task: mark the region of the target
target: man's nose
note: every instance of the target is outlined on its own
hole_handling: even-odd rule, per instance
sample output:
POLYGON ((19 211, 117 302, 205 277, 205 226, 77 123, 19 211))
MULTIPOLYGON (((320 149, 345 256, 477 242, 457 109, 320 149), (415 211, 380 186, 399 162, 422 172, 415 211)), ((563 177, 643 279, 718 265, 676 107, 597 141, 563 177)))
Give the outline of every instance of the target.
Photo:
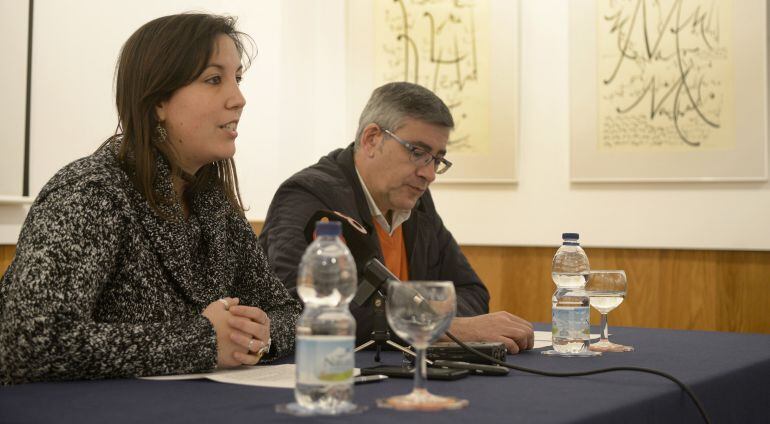
POLYGON ((427 180, 428 184, 432 183, 435 180, 436 176, 435 160, 433 158, 429 163, 419 167, 417 171, 417 175, 427 180))

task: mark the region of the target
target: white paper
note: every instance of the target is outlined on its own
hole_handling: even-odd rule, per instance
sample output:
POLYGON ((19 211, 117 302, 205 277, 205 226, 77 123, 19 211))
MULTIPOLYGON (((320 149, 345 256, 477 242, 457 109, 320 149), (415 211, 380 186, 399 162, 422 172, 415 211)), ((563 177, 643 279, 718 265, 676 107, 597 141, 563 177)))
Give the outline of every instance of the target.
POLYGON ((223 373, 216 373, 207 377, 208 379, 222 383, 236 384, 265 387, 282 388, 293 388, 295 385, 295 364, 282 364, 284 365, 261 366, 255 366, 223 373))
MULTIPOLYGON (((534 334, 535 343, 534 344, 534 349, 536 349, 551 346, 552 344, 552 331, 535 331, 534 334)), ((601 336, 598 334, 590 334, 590 339, 593 340, 597 339, 601 336)))
MULTIPOLYGON (((161 381, 186 380, 199 379, 207 379, 223 383, 247 385, 253 386, 292 389, 295 385, 295 364, 284 364, 280 365, 272 365, 244 366, 232 369, 220 370, 208 373, 144 377, 141 379, 161 381)), ((354 368, 354 375, 360 375, 360 369, 354 368)))
POLYGON ((536 349, 551 346, 552 342, 552 333, 549 331, 535 331, 534 334, 535 341, 534 344, 534 349, 536 349))
POLYGON ((220 370, 207 373, 184 374, 176 375, 147 376, 138 378, 146 380, 163 381, 188 380, 201 379, 205 379, 209 376, 218 373, 230 372, 232 369, 226 370, 220 370))

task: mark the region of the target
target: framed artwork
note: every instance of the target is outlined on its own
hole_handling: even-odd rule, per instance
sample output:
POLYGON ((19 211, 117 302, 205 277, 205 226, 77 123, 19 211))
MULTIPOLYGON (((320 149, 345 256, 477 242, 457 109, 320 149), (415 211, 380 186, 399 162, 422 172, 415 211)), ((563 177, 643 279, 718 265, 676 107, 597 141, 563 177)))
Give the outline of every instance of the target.
POLYGON ((0 141, 2 145, 2 155, 0 155, 0 204, 23 203, 30 201, 26 197, 28 189, 27 170, 27 155, 29 131, 29 104, 28 97, 30 92, 29 77, 31 71, 28 60, 31 56, 31 29, 32 1, 0 0, 0 47, 4 53, 3 65, 0 69, 0 93, 2 93, 2 105, 0 105, 0 141))
POLYGON ((519 16, 518 1, 502 0, 377 0, 366 2, 352 0, 347 2, 348 14, 348 53, 351 73, 368 73, 367 77, 360 79, 359 91, 369 92, 386 82, 405 81, 416 83, 431 89, 449 106, 456 124, 447 147, 447 159, 453 163, 453 169, 437 178, 436 183, 514 183, 517 177, 519 16))
POLYGON ((571 182, 767 181, 767 61, 766 4, 764 0, 587 0, 570 3, 570 78, 571 182))

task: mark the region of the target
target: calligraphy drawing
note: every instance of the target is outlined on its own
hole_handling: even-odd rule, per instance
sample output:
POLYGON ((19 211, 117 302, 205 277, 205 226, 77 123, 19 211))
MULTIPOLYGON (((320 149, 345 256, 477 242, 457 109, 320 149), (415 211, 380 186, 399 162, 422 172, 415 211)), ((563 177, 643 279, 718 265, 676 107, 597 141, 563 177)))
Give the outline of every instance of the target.
POLYGON ((376 0, 374 12, 375 20, 375 83, 380 84, 395 81, 408 81, 422 85, 434 91, 449 107, 455 120, 455 129, 450 137, 448 149, 453 153, 485 154, 490 152, 490 137, 489 0, 376 0))
POLYGON ((628 151, 673 151, 729 150, 735 146, 735 98, 732 14, 732 0, 601 0, 597 9, 598 99, 598 149, 628 151))

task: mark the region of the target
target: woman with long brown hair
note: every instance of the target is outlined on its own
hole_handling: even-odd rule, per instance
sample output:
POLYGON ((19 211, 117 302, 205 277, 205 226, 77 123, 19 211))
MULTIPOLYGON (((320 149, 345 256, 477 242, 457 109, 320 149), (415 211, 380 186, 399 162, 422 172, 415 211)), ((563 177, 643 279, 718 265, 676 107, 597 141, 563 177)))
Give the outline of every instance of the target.
POLYGON ((20 235, 15 258, 0 282, 0 383, 9 384, 45 380, 104 378, 198 372, 273 359, 294 350, 294 326, 301 307, 274 275, 243 212, 233 160, 238 123, 246 103, 238 84, 251 59, 243 43, 250 38, 236 30, 234 18, 192 13, 162 17, 145 24, 130 37, 121 51, 116 74, 116 99, 119 121, 118 131, 93 154, 64 167, 43 188, 31 208, 20 235))

